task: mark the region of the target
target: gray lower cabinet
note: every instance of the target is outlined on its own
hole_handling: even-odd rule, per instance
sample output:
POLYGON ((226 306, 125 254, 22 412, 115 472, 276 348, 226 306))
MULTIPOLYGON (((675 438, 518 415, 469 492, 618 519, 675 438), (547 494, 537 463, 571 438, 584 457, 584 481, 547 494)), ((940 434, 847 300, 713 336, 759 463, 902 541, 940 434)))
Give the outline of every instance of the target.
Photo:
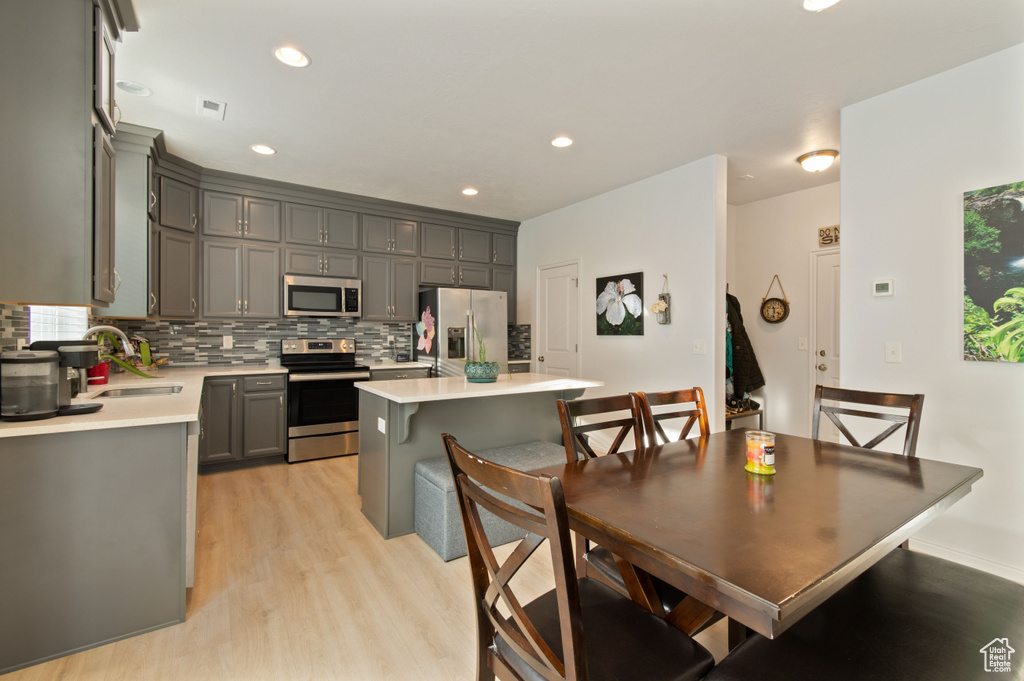
POLYGON ((281 284, 280 251, 278 247, 235 242, 204 240, 202 266, 202 316, 214 318, 246 318, 277 319, 281 318, 281 284))
POLYGON ((203 195, 203 227, 202 231, 204 235, 233 237, 280 242, 281 229, 280 202, 274 200, 248 197, 234 194, 206 191, 203 195))
POLYGON ((195 232, 198 221, 198 202, 199 188, 169 177, 161 176, 159 180, 159 226, 191 232, 195 232))
POLYGON ((201 464, 212 464, 282 455, 287 452, 287 432, 284 401, 286 381, 284 374, 235 377, 214 377, 205 379, 202 400, 200 427, 199 460, 201 464))
POLYGON ((154 302, 160 317, 175 319, 195 319, 198 313, 197 306, 198 295, 197 291, 198 271, 197 241, 195 236, 175 230, 162 229, 158 231, 159 246, 158 253, 158 292, 154 302))
POLYGON ((363 313, 361 318, 365 321, 416 321, 418 317, 417 307, 418 303, 417 260, 369 256, 363 256, 362 291, 363 313))
POLYGON ((503 291, 507 293, 508 318, 508 324, 516 324, 517 313, 516 290, 516 277, 515 270, 511 268, 500 268, 496 267, 492 269, 492 289, 496 291, 503 291))
POLYGON ((358 252, 329 249, 309 249, 285 247, 285 274, 324 276, 355 278, 360 278, 360 257, 358 252))

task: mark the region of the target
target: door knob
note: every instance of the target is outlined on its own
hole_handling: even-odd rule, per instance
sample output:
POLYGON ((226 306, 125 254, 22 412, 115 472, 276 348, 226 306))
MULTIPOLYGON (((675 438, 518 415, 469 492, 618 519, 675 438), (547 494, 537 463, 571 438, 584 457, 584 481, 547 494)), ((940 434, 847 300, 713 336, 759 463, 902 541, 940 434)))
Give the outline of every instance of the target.
POLYGON ((828 366, 825 364, 819 364, 817 368, 818 370, 823 372, 828 370, 828 366))
POLYGON ((546 359, 542 356, 541 355, 538 359, 539 362, 544 362, 545 360, 546 359))

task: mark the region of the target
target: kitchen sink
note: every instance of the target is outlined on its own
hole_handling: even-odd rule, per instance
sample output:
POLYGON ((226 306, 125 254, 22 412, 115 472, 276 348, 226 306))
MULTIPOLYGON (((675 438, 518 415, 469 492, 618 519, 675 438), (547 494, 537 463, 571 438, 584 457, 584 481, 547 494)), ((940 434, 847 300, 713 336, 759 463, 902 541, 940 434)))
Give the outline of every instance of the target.
POLYGON ((183 387, 182 385, 166 385, 164 386, 135 386, 114 388, 106 389, 90 397, 94 398, 110 398, 155 395, 170 395, 180 393, 183 387))

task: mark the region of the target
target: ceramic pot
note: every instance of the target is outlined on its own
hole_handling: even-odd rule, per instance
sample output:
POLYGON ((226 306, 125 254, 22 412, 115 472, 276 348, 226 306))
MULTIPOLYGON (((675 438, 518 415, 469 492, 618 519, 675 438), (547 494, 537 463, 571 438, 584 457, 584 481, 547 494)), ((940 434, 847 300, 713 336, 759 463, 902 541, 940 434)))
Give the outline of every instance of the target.
POLYGON ((476 383, 488 383, 496 381, 500 368, 499 362, 466 362, 465 367, 465 374, 468 381, 476 383))

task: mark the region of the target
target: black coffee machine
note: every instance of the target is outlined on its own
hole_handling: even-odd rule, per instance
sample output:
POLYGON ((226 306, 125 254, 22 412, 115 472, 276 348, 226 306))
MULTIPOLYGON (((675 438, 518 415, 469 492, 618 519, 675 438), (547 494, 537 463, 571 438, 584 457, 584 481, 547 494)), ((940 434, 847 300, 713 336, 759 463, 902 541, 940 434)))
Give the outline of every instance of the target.
POLYGON ((81 340, 68 340, 64 341, 35 341, 28 346, 30 351, 55 350, 60 354, 60 374, 58 384, 58 415, 86 414, 98 411, 103 407, 102 403, 71 404, 71 399, 84 390, 87 385, 86 369, 95 366, 99 363, 99 345, 81 340))

